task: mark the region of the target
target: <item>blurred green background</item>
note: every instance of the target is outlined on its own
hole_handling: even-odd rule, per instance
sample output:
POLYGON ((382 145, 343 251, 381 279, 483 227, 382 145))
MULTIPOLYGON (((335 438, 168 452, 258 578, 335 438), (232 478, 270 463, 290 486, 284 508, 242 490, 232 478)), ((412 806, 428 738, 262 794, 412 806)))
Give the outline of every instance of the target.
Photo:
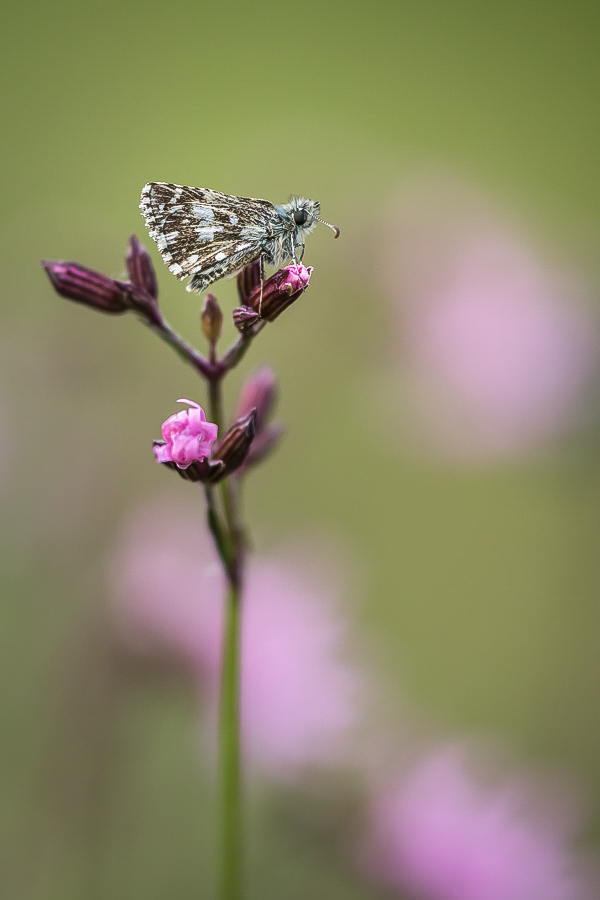
MULTIPOLYGON (((342 228, 339 243, 323 228, 310 237, 305 260, 316 268, 310 292, 257 341, 229 390, 258 362, 270 361, 281 380, 279 415, 290 430, 279 452, 249 483, 247 512, 259 551, 268 551, 283 537, 321 529, 341 539, 356 559, 360 583, 358 628, 376 648, 390 687, 455 731, 484 731, 508 737, 525 759, 548 762, 580 777, 600 819, 600 713, 600 438, 592 430, 559 452, 477 468, 432 463, 385 439, 380 406, 364 388, 383 351, 389 314, 366 248, 400 180, 423 164, 441 166, 524 215, 545 247, 571 262, 597 287, 600 239, 599 6, 590 2, 319 2, 70 2, 5 4, 2 31, 2 228, 3 290, 0 369, 2 496, 1 626, 3 895, 24 899, 212 897, 212 792, 195 761, 195 701, 155 676, 133 682, 118 704, 105 711, 107 665, 90 623, 102 619, 105 562, 120 524, 134 502, 168 485, 177 495, 190 489, 156 468, 148 448, 178 396, 203 400, 196 377, 132 317, 110 319, 56 298, 37 262, 41 258, 74 259, 119 278, 128 235, 134 230, 149 247, 137 206, 144 182, 163 179, 283 202, 292 191, 320 199, 323 216, 342 228), (86 770, 86 746, 111 744, 99 782, 86 770)), ((321 854, 305 835, 277 826, 277 803, 256 804, 250 895, 263 898, 375 896, 321 854)), ((152 246, 166 316, 191 340, 199 341, 198 302, 168 273, 152 246)), ((233 281, 216 290, 225 309, 235 305, 233 281)))

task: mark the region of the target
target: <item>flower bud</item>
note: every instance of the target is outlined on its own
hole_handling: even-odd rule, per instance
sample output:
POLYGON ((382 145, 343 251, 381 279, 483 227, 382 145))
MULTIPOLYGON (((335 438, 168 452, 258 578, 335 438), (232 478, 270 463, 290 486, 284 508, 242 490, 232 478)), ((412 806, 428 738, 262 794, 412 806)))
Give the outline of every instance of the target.
POLYGON ((277 385, 274 371, 270 367, 265 366, 252 373, 243 383, 238 400, 237 411, 237 418, 243 418, 251 409, 256 408, 256 429, 257 435, 264 427, 271 415, 277 398, 277 385))
POLYGON ((248 300, 254 289, 260 285, 261 277, 261 265, 259 261, 255 261, 241 270, 237 277, 237 285, 242 307, 248 305, 248 300))
POLYGON ((223 315, 217 300, 213 293, 208 293, 205 298, 201 314, 201 325, 204 335, 211 345, 215 345, 219 339, 222 329, 223 319, 223 315))
POLYGON ((126 260, 127 271, 132 282, 145 290, 152 298, 156 300, 158 295, 158 287, 156 275, 150 255, 146 249, 141 243, 136 235, 131 235, 126 260))
POLYGON ((267 426, 257 433, 244 462, 243 466, 244 472, 250 467, 260 462, 274 450, 278 444, 285 431, 284 425, 279 424, 273 424, 267 426))
POLYGON ((127 294, 122 284, 94 270, 89 269, 75 262, 53 261, 42 261, 43 266, 54 288, 60 296, 82 303, 102 312, 110 314, 121 314, 130 308, 127 298, 127 294))
POLYGON ((312 267, 307 268, 300 264, 292 264, 278 271, 262 284, 262 302, 260 283, 252 292, 248 299, 247 305, 256 311, 261 310, 260 314, 262 319, 273 321, 302 294, 308 285, 312 271, 312 267))
POLYGON ((228 475, 240 467, 246 459, 256 432, 256 410, 252 409, 245 417, 238 419, 225 435, 213 454, 213 458, 222 461, 225 465, 224 475, 228 475))
POLYGON ((259 313, 248 306, 243 306, 233 310, 233 320, 236 327, 241 333, 248 331, 259 319, 259 313))

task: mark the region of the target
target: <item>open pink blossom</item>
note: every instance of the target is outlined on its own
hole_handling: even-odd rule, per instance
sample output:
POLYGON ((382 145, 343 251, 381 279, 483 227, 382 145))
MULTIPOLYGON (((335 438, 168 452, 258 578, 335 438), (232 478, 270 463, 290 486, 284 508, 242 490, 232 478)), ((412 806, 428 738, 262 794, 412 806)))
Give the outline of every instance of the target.
POLYGON ((515 455, 543 445, 577 425, 584 415, 586 397, 598 370, 598 324, 577 277, 546 262, 519 231, 465 192, 439 189, 434 201, 424 186, 398 206, 393 222, 388 225, 386 253, 381 263, 386 287, 398 325, 398 355, 408 422, 445 454, 467 458, 487 458, 515 455))
POLYGON ((203 409, 195 402, 185 399, 181 399, 176 402, 187 403, 192 408, 177 413, 168 418, 163 424, 161 429, 165 444, 155 444, 154 451, 157 463, 173 462, 180 468, 185 469, 193 462, 201 460, 210 456, 212 444, 216 440, 218 431, 217 425, 207 421, 203 409))
POLYGON ((422 900, 592 900, 578 859, 568 847, 573 816, 558 808, 551 814, 531 811, 531 797, 522 781, 506 782, 498 786, 484 788, 475 781, 469 771, 463 751, 454 747, 437 752, 425 759, 406 779, 375 799, 371 811, 371 834, 368 861, 370 872, 383 882, 422 900))
MULTIPOLYGON (((287 775, 301 767, 336 762, 347 748, 347 740, 357 720, 360 686, 358 673, 345 662, 346 624, 337 611, 334 594, 327 578, 309 577, 306 572, 315 569, 315 560, 301 557, 295 561, 275 557, 250 562, 244 593, 242 629, 242 726, 245 749, 252 762, 267 772, 287 775)), ((169 652, 187 663, 215 715, 220 674, 221 640, 225 585, 219 561, 197 516, 168 502, 150 504, 132 519, 121 536, 119 555, 112 569, 118 627, 129 645, 142 650, 169 652)))

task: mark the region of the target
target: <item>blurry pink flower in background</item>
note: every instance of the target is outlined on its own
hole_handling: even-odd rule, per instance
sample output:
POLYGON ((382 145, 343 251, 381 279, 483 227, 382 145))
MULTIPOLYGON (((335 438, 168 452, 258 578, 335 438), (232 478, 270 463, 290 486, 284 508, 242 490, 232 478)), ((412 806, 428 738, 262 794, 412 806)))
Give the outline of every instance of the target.
POLYGON ((202 524, 200 508, 195 516, 188 506, 168 500, 156 499, 140 506, 125 523, 117 544, 117 551, 109 566, 110 587, 114 598, 114 612, 116 625, 125 645, 137 652, 152 655, 168 655, 187 664, 199 677, 206 672, 206 657, 211 654, 211 640, 207 626, 214 617, 213 607, 220 602, 225 586, 222 568, 202 524))
POLYGON ((449 194, 447 185, 422 190, 399 206, 387 229, 380 267, 398 322, 399 352, 410 415, 442 452, 469 458, 512 455, 540 446, 581 422, 587 393, 598 369, 597 322, 583 299, 578 283, 539 259, 520 235, 463 192, 449 194))
MULTIPOLYGON (((342 660, 347 628, 336 610, 335 597, 327 578, 312 580, 306 570, 314 571, 316 560, 301 556, 295 563, 284 559, 251 560, 244 598, 242 660, 242 726, 246 748, 252 761, 265 770, 285 774, 299 767, 337 762, 344 753, 349 733, 356 723, 359 694, 359 675, 342 660)), ((168 652, 186 661, 215 709, 219 684, 224 580, 208 534, 204 530, 200 517, 167 501, 150 503, 127 523, 111 573, 118 627, 127 644, 137 650, 168 652)))
POLYGON ((499 786, 483 787, 475 781, 469 770, 464 750, 452 746, 425 758, 404 780, 375 800, 371 809, 371 833, 366 863, 370 874, 383 882, 422 900, 591 900, 594 895, 586 886, 586 880, 575 854, 567 848, 573 829, 573 811, 557 805, 553 812, 532 809, 532 791, 521 779, 505 782, 499 786))

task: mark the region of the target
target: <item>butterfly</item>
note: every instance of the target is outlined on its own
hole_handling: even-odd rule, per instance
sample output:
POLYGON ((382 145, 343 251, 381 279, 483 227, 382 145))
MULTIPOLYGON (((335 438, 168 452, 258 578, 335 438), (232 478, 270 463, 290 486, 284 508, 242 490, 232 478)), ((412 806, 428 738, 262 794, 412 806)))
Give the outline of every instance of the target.
POLYGON ((214 190, 166 183, 147 183, 142 190, 140 208, 150 235, 156 243, 165 263, 173 274, 181 280, 191 277, 186 290, 200 293, 220 278, 233 275, 254 261, 260 260, 262 273, 265 263, 277 268, 290 260, 302 259, 306 237, 320 221, 329 226, 339 237, 339 229, 318 218, 320 203, 294 195, 287 204, 275 205, 265 200, 228 195, 214 190))

